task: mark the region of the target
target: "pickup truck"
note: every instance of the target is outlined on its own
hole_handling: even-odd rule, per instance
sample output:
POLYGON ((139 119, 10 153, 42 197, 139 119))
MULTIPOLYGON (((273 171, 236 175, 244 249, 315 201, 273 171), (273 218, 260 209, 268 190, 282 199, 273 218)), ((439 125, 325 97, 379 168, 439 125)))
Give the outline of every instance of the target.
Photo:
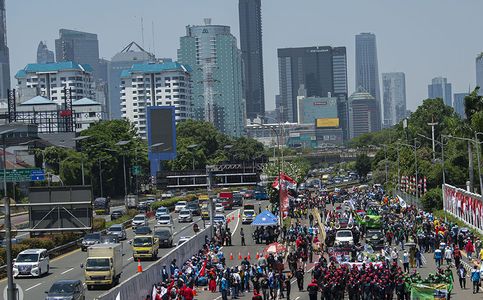
POLYGON ((138 259, 147 258, 156 259, 158 255, 159 245, 159 239, 153 234, 151 235, 141 235, 135 236, 132 242, 133 254, 133 259, 138 259))
POLYGON ((122 271, 123 264, 122 257, 122 248, 121 244, 98 244, 88 247, 87 252, 88 256, 85 265, 85 283, 90 291, 94 286, 103 285, 115 286, 119 281, 122 271))

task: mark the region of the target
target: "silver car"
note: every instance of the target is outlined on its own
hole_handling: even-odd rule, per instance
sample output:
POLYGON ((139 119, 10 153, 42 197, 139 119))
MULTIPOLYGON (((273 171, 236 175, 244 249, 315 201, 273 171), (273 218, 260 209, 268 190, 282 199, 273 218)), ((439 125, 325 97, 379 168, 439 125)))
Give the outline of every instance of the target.
POLYGON ((125 240, 127 236, 126 232, 122 224, 116 224, 114 225, 113 225, 107 229, 107 233, 113 235, 117 236, 119 239, 120 240, 125 240))

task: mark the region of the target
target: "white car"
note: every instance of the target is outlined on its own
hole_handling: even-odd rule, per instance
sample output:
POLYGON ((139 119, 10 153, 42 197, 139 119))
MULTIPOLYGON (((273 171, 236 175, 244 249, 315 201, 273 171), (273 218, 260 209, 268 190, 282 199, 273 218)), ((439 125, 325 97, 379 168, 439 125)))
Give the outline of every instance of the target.
POLYGON ((158 219, 157 224, 162 225, 172 225, 173 223, 172 219, 170 215, 161 215, 158 219))
POLYGON ((169 210, 165 207, 159 207, 156 211, 155 215, 156 219, 160 219, 158 218, 163 215, 169 214, 169 210))
POLYGON ((215 212, 218 213, 224 213, 224 206, 220 203, 216 203, 215 208, 215 212))
POLYGON ((13 268, 13 274, 14 278, 28 276, 40 277, 44 274, 48 274, 50 268, 49 263, 49 257, 46 249, 29 249, 23 251, 19 253, 17 257, 14 261, 13 268))
POLYGON ((173 211, 178 212, 179 212, 183 209, 184 209, 187 204, 187 201, 180 201, 178 202, 177 202, 175 206, 175 210, 173 211))
POLYGON ((132 221, 132 228, 135 229, 140 226, 148 226, 148 218, 143 214, 139 214, 135 216, 132 221))
POLYGON ((214 218, 213 217, 214 221, 213 219, 214 224, 220 224, 225 225, 226 223, 226 219, 225 215, 221 214, 216 214, 214 218))
POLYGON ((344 247, 351 246, 354 244, 353 235, 351 230, 340 230, 336 232, 336 234, 334 246, 344 247))
POLYGON ((179 213, 178 218, 178 222, 192 222, 193 220, 192 212, 188 209, 182 209, 179 213))
POLYGON ((192 237, 186 236, 181 236, 179 240, 177 246, 179 246, 190 239, 192 237))

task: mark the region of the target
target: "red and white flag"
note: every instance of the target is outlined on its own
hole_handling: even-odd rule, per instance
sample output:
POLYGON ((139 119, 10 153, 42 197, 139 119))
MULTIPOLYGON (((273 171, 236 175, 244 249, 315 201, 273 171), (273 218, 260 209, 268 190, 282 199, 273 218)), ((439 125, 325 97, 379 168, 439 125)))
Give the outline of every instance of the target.
MULTIPOLYGON (((280 176, 282 184, 286 186, 286 188, 295 190, 297 186, 297 182, 286 174, 285 173, 281 173, 280 176)), ((279 178, 278 175, 272 185, 273 188, 277 190, 279 189, 279 178)))

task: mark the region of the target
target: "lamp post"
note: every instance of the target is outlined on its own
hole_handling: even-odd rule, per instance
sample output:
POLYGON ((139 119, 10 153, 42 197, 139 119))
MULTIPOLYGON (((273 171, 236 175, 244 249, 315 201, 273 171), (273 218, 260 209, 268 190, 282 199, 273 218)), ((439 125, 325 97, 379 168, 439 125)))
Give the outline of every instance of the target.
POLYGON ((415 166, 415 171, 416 197, 416 205, 418 205, 419 199, 418 179, 418 174, 417 155, 417 149, 420 147, 417 144, 417 140, 415 137, 413 146, 412 144, 398 143, 398 145, 405 146, 412 148, 414 150, 415 166))
POLYGON ((7 186, 6 175, 7 171, 6 156, 6 134, 13 132, 15 129, 11 128, 0 132, 2 139, 3 149, 3 182, 4 194, 5 216, 5 233, 6 249, 7 271, 7 300, 17 300, 17 289, 15 284, 13 280, 13 266, 11 235, 11 221, 10 202, 7 195, 7 186))
MULTIPOLYGON (((123 167, 124 185, 124 195, 126 198, 127 194, 127 184, 126 167, 126 162, 125 158, 126 156, 124 152, 123 154, 123 167)), ((114 145, 120 146, 124 146, 131 142, 129 141, 123 140, 118 142, 114 145)))
MULTIPOLYGON (((84 164, 84 160, 81 152, 81 169, 82 183, 83 187, 85 184, 85 179, 84 164)), ((76 142, 84 140, 89 138, 92 136, 88 136, 89 135, 85 136, 81 136, 71 139, 76 142)), ((78 151, 80 152, 82 151, 78 151)))
POLYGON ((194 149, 198 147, 200 145, 196 144, 192 144, 188 146, 187 145, 188 150, 189 148, 192 154, 192 169, 194 172, 195 168, 195 164, 194 149))

